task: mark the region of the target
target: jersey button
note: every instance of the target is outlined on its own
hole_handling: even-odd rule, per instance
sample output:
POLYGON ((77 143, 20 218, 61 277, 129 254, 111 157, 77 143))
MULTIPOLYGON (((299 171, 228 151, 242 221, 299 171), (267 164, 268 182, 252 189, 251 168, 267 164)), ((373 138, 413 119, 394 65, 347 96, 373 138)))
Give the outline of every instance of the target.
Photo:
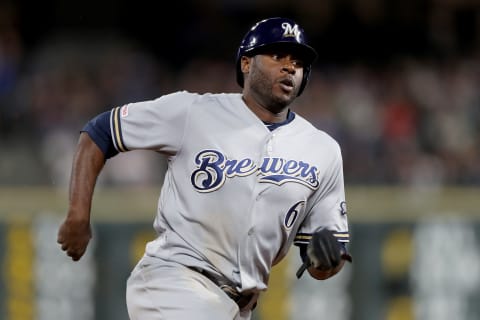
POLYGON ((254 233, 254 229, 252 228, 248 231, 248 235, 250 236, 254 233))

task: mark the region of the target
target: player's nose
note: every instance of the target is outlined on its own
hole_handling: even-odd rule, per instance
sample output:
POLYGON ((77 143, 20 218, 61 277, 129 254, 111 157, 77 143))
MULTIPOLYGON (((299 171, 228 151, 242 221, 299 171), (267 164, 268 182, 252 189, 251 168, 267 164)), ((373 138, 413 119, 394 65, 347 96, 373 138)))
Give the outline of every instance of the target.
POLYGON ((289 56, 287 56, 283 59, 282 64, 282 71, 287 72, 291 74, 295 74, 296 70, 296 61, 289 56))

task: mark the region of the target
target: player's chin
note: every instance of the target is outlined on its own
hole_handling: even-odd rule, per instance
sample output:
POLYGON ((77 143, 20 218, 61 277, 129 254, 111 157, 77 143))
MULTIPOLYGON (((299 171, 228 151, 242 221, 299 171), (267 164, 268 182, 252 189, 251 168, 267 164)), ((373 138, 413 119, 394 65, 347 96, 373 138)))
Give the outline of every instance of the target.
POLYGON ((277 100, 282 101, 287 105, 293 102, 297 95, 297 89, 296 91, 294 87, 291 87, 291 90, 280 87, 278 90, 275 90, 274 95, 277 99, 277 100))

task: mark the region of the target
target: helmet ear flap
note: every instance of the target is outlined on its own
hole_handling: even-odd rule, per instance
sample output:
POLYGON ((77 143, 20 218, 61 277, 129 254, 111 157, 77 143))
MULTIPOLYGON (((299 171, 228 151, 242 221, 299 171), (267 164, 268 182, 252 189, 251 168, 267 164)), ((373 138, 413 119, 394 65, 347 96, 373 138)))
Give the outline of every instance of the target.
POLYGON ((310 76, 311 70, 311 65, 307 65, 309 66, 305 66, 303 72, 303 77, 301 85, 297 95, 297 98, 303 92, 308 82, 310 76))

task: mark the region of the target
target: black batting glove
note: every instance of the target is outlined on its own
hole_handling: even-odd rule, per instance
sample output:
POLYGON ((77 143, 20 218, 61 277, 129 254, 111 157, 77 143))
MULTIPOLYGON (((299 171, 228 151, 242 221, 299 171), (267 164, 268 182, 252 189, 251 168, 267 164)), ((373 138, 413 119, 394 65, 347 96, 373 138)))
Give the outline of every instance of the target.
POLYGON ((345 248, 342 244, 338 242, 332 231, 324 228, 315 232, 307 246, 306 253, 303 264, 297 272, 297 278, 300 278, 305 270, 312 266, 317 269, 323 271, 334 269, 339 266, 342 260, 346 260, 352 262, 351 256, 347 253, 345 248))

